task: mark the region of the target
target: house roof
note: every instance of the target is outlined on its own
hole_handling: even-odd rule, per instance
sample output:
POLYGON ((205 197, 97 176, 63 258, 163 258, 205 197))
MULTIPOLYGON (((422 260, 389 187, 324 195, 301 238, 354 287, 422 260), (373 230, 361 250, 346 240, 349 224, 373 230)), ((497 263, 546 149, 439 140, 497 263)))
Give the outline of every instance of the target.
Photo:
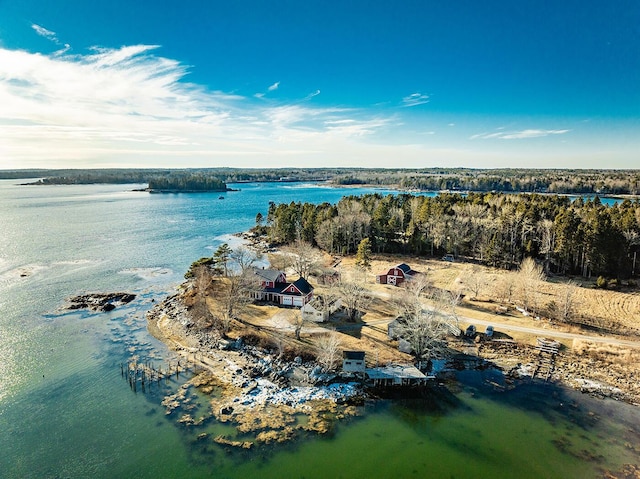
POLYGON ((395 365, 391 365, 375 368, 367 368, 366 371, 367 376, 371 379, 389 379, 393 378, 406 379, 427 379, 427 377, 419 370, 415 367, 410 365, 395 365))
POLYGON ((288 287, 289 287, 291 283, 288 283, 276 282, 274 287, 266 287, 262 288, 262 291, 268 293, 283 294, 287 294, 283 291, 288 287))
POLYGON ((303 278, 301 278, 292 283, 275 282, 274 287, 265 287, 261 290, 266 293, 270 293, 281 294, 291 296, 305 296, 313 291, 313 287, 303 278), (299 293, 291 288, 292 286, 300 292, 299 293))
POLYGON ((292 284, 301 292, 301 293, 306 295, 312 291, 313 291, 313 288, 309 282, 305 279, 301 277, 292 284))
POLYGON ((283 272, 278 270, 272 269, 265 269, 255 268, 255 271, 256 275, 257 275, 263 279, 268 281, 275 282, 279 277, 282 273, 283 272))
POLYGON ((363 351, 343 351, 343 357, 344 359, 353 360, 364 360, 365 356, 365 352, 363 351))

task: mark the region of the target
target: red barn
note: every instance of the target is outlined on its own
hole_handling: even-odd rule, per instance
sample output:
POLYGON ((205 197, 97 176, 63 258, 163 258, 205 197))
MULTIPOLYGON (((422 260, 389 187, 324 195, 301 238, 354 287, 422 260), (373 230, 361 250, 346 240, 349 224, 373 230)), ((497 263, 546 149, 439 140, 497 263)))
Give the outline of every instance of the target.
POLYGON ((416 273, 410 266, 405 263, 402 263, 391 268, 384 274, 380 274, 376 276, 376 282, 380 284, 399 285, 403 282, 412 278, 416 273))

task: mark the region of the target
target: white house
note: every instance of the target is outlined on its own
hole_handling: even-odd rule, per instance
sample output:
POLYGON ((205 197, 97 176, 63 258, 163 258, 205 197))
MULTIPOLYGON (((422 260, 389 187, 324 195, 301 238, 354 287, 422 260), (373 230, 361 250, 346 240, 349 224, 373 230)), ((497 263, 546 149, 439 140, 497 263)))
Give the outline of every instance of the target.
POLYGON ((320 322, 324 322, 328 320, 332 314, 342 307, 342 302, 340 298, 333 301, 328 305, 324 305, 324 299, 320 296, 316 296, 309 302, 304 305, 301 309, 303 319, 307 321, 320 322))

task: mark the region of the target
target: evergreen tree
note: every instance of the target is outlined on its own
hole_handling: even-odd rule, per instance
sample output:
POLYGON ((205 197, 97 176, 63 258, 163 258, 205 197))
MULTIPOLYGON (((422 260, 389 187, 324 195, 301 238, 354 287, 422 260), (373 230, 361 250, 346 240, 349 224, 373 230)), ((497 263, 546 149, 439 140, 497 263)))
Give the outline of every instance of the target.
POLYGON ((367 270, 371 268, 371 249, 370 242, 369 238, 365 238, 360 241, 358 246, 356 255, 355 264, 360 267, 367 270))
POLYGON ((220 245, 213 255, 215 267, 220 273, 223 272, 224 276, 228 276, 228 262, 230 258, 233 251, 227 243, 222 243, 224 244, 220 245))

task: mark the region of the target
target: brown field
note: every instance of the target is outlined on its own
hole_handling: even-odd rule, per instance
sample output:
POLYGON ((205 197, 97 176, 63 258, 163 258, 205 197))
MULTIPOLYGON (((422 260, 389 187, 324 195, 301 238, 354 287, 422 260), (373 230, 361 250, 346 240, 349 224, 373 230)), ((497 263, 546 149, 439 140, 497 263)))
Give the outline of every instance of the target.
MULTIPOLYGON (((375 282, 375 274, 383 272, 392 266, 404 261, 417 271, 426 274, 435 287, 452 290, 461 287, 464 296, 460 305, 464 311, 463 315, 473 317, 474 311, 485 311, 492 314, 500 310, 500 306, 509 308, 513 314, 512 305, 505 302, 500 292, 501 284, 507 280, 513 283, 516 273, 463 262, 449 262, 411 257, 396 257, 392 258, 380 258, 373 261, 371 271, 367 276, 367 281, 371 283, 375 282), (464 283, 473 272, 483 275, 483 285, 477 299, 473 298, 469 287, 464 283)), ((602 327, 605 331, 623 331, 640 334, 640 292, 637 287, 633 289, 628 288, 624 291, 595 289, 595 280, 572 279, 578 284, 574 298, 574 312, 572 316, 578 323, 584 318, 591 324, 602 327)), ((554 277, 542 282, 539 287, 540 293, 539 306, 544 311, 550 302, 561 303, 562 290, 568 278, 554 277)), ((342 261, 342 266, 348 269, 353 269, 353 259, 347 259, 342 261)), ((549 319, 542 313, 542 319, 549 319)), ((516 311, 515 316, 523 317, 516 311)))

